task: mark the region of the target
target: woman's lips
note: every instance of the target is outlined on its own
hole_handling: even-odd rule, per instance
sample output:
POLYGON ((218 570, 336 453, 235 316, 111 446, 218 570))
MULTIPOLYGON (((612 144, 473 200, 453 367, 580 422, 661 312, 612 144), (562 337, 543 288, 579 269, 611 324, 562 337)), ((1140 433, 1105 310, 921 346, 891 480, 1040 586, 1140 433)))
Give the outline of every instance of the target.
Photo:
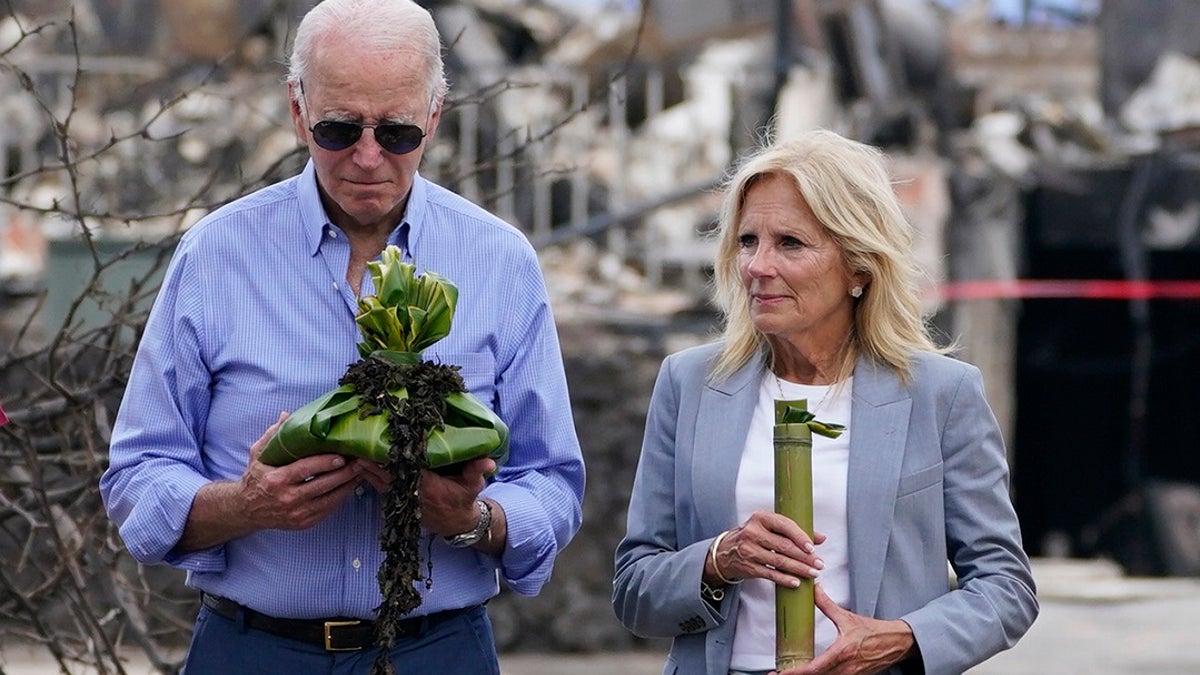
POLYGON ((766 294, 753 294, 752 297, 753 301, 760 304, 773 304, 784 300, 788 297, 784 295, 766 294))

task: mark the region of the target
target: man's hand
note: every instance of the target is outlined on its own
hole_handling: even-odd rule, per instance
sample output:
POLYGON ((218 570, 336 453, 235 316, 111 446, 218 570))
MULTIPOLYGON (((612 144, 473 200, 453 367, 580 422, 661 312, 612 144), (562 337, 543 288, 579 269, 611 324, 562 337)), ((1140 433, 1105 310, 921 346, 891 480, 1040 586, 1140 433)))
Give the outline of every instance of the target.
POLYGON ((197 550, 214 546, 262 529, 306 529, 325 518, 349 496, 361 481, 363 469, 335 454, 310 456, 281 467, 268 466, 259 461, 259 456, 269 440, 287 417, 287 413, 281 413, 278 421, 269 427, 250 449, 248 465, 239 481, 217 481, 204 486, 197 492, 179 547, 185 550, 197 550))
POLYGON ((355 470, 381 494, 385 494, 389 489, 393 479, 392 475, 383 464, 363 458, 357 458, 353 460, 355 465, 355 470))
MULTIPOLYGON (((431 531, 443 536, 450 536, 472 530, 479 521, 480 515, 475 503, 487 483, 486 478, 497 471, 497 463, 492 458, 485 457, 465 462, 459 474, 444 475, 430 470, 421 470, 420 497, 422 524, 431 531)), ((484 552, 497 553, 503 550, 507 530, 505 514, 498 503, 488 500, 492 508, 492 519, 489 536, 475 546, 484 552)))

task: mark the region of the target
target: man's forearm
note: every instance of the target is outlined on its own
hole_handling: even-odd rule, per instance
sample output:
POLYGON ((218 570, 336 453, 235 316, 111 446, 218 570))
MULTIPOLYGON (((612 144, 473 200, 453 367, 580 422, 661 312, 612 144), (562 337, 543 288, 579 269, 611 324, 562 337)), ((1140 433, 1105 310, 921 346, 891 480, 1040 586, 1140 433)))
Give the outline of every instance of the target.
POLYGON ((240 510, 237 505, 238 484, 231 481, 216 481, 203 486, 196 494, 182 535, 177 546, 182 551, 195 551, 213 547, 250 533, 254 530, 240 514, 240 510))

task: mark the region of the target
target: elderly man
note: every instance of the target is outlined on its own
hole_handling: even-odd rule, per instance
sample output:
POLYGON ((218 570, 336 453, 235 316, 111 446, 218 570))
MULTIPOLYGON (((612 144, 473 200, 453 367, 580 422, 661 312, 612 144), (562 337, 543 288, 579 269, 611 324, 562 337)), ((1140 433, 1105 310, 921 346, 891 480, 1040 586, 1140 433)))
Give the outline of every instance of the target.
POLYGON ((217 209, 188 231, 174 255, 145 331, 113 433, 109 468, 100 482, 105 504, 132 555, 144 563, 164 562, 188 571, 187 583, 204 597, 186 666, 186 673, 367 673, 377 655, 371 622, 381 601, 376 574, 382 562, 380 501, 390 476, 378 464, 333 454, 315 455, 278 468, 258 462, 258 454, 284 415, 330 389, 357 355, 356 299, 375 290, 366 267, 388 244, 400 247, 407 262, 450 278, 461 290, 453 330, 425 353, 427 359, 458 365, 468 390, 495 409, 511 428, 509 460, 497 471, 492 459, 473 460, 455 475, 421 472, 422 569, 431 569, 431 584, 415 584, 423 601, 405 620, 389 658, 399 672, 499 673, 498 660, 484 604, 499 591, 499 577, 517 593, 536 594, 549 577, 554 559, 580 527, 584 469, 572 420, 557 336, 535 252, 516 229, 418 174, 419 161, 440 120, 445 86, 439 36, 428 12, 408 0, 325 0, 307 14, 297 30, 287 82, 295 131, 312 156, 302 173, 217 209))

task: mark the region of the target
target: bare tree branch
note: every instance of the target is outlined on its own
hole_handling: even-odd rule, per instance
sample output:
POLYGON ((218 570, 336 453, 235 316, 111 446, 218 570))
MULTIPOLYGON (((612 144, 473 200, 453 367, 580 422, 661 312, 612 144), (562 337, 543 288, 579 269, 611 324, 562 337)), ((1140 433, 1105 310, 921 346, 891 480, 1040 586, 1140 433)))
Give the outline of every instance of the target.
MULTIPOLYGON (((96 485, 107 464, 111 428, 158 283, 183 232, 207 211, 299 171, 308 157, 295 140, 284 94, 267 96, 282 80, 277 64, 258 70, 240 67, 232 57, 205 66, 143 67, 130 57, 109 69, 91 68, 97 57, 87 54, 83 16, 23 18, 6 2, 10 44, 0 44, 0 106, 11 109, 14 133, 0 136, 0 167, 0 221, 29 220, 57 246, 78 256, 67 272, 80 284, 66 296, 52 297, 50 287, 9 293, 0 278, 0 401, 12 422, 0 430, 0 552, 0 644, 10 637, 44 646, 63 674, 84 665, 98 673, 125 673, 123 662, 131 650, 143 654, 159 673, 176 672, 197 608, 196 596, 182 585, 183 573, 166 566, 141 566, 126 553, 117 531, 105 515, 96 485)), ((566 174, 578 167, 533 161, 550 142, 599 102, 634 63, 636 47, 621 66, 579 100, 535 128, 499 129, 485 157, 467 167, 429 167, 435 178, 448 185, 479 177, 486 201, 509 195, 527 199, 531 182, 566 174), (504 187, 493 177, 502 169, 523 172, 523 180, 504 187)), ((473 107, 485 112, 504 96, 554 86, 506 74, 447 103, 447 112, 473 107)), ((452 135, 436 142, 454 144, 452 135)))

